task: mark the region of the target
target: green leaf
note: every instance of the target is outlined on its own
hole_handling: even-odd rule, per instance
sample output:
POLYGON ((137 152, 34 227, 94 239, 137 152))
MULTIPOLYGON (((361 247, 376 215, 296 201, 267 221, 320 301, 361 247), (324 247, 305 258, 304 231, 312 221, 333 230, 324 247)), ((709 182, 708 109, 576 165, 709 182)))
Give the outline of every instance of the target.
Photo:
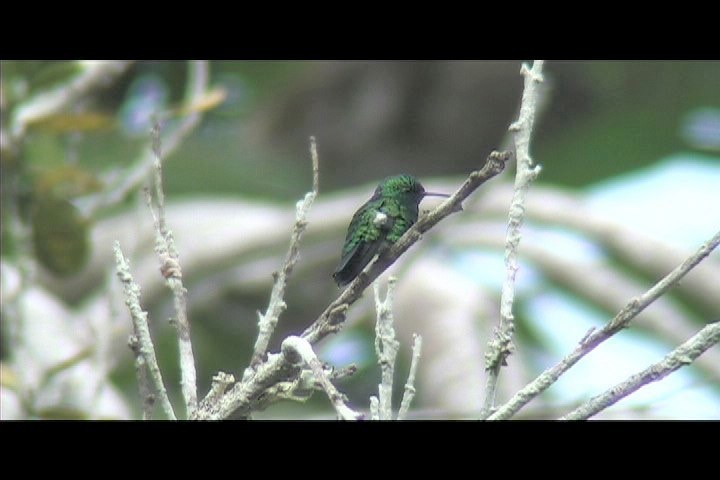
POLYGON ((36 198, 33 206, 32 223, 32 234, 36 258, 41 264, 54 273, 61 276, 66 276, 74 274, 80 271, 87 261, 89 252, 89 246, 87 222, 80 215, 76 208, 67 200, 48 195, 36 198))

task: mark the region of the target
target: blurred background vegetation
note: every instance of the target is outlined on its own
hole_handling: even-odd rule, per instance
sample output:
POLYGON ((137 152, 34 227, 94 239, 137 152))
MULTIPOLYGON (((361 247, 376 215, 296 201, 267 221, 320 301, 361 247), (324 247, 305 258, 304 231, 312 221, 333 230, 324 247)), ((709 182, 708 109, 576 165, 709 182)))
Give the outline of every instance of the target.
MULTIPOLYGON (((82 199, 95 199, 122 178, 148 150, 150 118, 162 111, 164 132, 189 115, 202 115, 202 120, 166 158, 165 189, 169 204, 206 198, 240 200, 249 209, 267 207, 282 214, 265 245, 261 240, 243 257, 232 257, 224 265, 184 264, 200 392, 203 396, 218 369, 240 375, 249 358, 256 331, 256 311, 267 307, 273 269, 278 269, 290 234, 294 204, 311 186, 308 136, 317 137, 321 166, 321 199, 337 200, 335 209, 315 210, 296 274, 290 279, 287 302, 272 348, 287 334, 303 330, 338 293, 330 278, 350 217, 381 177, 406 171, 450 188, 482 163, 490 150, 509 147, 506 129, 516 116, 522 91, 519 61, 290 61, 213 61, 208 64, 209 82, 201 100, 188 104, 188 89, 194 80, 193 66, 186 62, 139 61, 124 65, 60 109, 22 124, 23 110, 42 95, 66 88, 89 68, 86 62, 2 61, 2 245, 3 279, 2 333, 3 389, 21 392, 15 413, 3 412, 3 417, 58 418, 96 416, 98 411, 65 406, 49 400, 43 408, 27 395, 52 382, 48 377, 93 355, 81 356, 34 381, 32 389, 23 390, 23 368, 12 341, 26 319, 18 293, 30 283, 50 292, 64 311, 88 313, 88 305, 117 286, 112 263, 99 264, 96 240, 112 219, 131 218, 130 224, 151 224, 137 193, 142 184, 113 204, 87 213, 82 199), (253 265, 252 282, 236 281, 236 275, 250 275, 239 264, 253 265), (320 223, 333 212, 329 228, 313 231, 313 222, 320 223)), ((719 153, 720 62, 550 61, 545 66, 544 103, 531 146, 535 161, 543 165, 540 186, 577 194, 606 180, 647 168, 678 152, 696 152, 717 168, 719 153)), ((372 355, 372 305, 368 302, 353 314, 357 321, 343 331, 348 359, 361 365, 359 373, 338 385, 360 409, 375 390, 380 376, 372 355)), ((144 289, 169 390, 178 401, 175 333, 163 321, 172 315, 169 291, 144 289)), ((119 334, 106 375, 124 409, 102 411, 108 417, 138 416, 139 404, 131 353, 125 346, 126 338, 119 334)), ((520 298, 518 342, 534 355, 526 376, 537 374, 553 360, 520 298)), ((263 414, 271 418, 332 417, 326 398, 316 394, 308 405, 278 404, 263 414)), ((695 325, 720 317, 712 302, 696 305, 679 297, 695 325)), ((247 229, 270 228, 253 225, 239 211, 223 221, 247 229)), ((660 277, 610 259, 650 285, 660 277)), ((397 383, 401 389, 410 356, 401 354, 397 383)), ((336 357, 335 338, 325 343, 326 359, 336 357)), ((442 233, 423 241, 442 250, 442 233)), ((420 398, 417 410, 441 408, 420 398)), ((426 416, 440 418, 459 416, 439 410, 426 416)), ((121 324, 129 321, 123 312, 112 311, 121 324)), ((533 412, 537 417, 554 415, 550 410, 533 412)), ((158 261, 147 255, 151 271, 158 261)), ((431 349, 423 360, 432 362, 431 349)))

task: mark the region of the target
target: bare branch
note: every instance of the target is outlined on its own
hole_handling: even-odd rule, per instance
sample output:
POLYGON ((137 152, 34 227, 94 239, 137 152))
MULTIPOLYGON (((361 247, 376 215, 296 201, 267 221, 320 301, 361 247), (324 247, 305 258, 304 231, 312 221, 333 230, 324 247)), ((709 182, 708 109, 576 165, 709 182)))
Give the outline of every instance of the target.
POLYGON ((534 166, 529 153, 530 140, 538 101, 537 86, 543 81, 542 72, 543 61, 535 60, 530 70, 524 63, 521 68, 521 73, 524 77, 524 91, 518 120, 508 128, 514 135, 517 167, 513 198, 510 206, 508 227, 506 239, 505 260, 507 275, 502 288, 500 316, 500 323, 495 332, 494 337, 488 344, 488 351, 486 355, 486 369, 488 373, 484 402, 480 417, 485 419, 493 409, 498 378, 501 367, 506 365, 506 360, 513 350, 512 338, 514 333, 514 318, 512 310, 514 300, 515 278, 518 268, 518 249, 521 238, 520 230, 524 221, 526 192, 541 170, 540 166, 534 166))
POLYGON ((318 383, 327 394, 341 418, 357 420, 362 416, 346 406, 344 396, 333 387, 330 379, 353 374, 356 368, 352 367, 329 373, 325 371, 306 340, 296 337, 290 337, 284 340, 279 354, 271 354, 254 369, 247 369, 245 378, 240 382, 235 383, 229 391, 222 393, 234 380, 228 377, 216 378, 211 391, 201 402, 192 419, 197 420, 218 420, 227 418, 232 415, 247 418, 253 411, 261 410, 270 404, 281 399, 301 400, 306 398, 318 383), (304 375, 308 370, 302 368, 307 364, 312 371, 312 377, 304 375))
POLYGON ((416 390, 414 386, 417 367, 421 353, 422 345, 422 338, 419 334, 414 334, 414 341, 412 351, 412 357, 409 375, 405 385, 405 389, 397 417, 397 420, 404 420, 406 417, 411 403, 414 397, 416 390))
POLYGON ((146 189, 146 202, 152 216, 155 229, 155 251, 158 255, 160 262, 160 272, 165 279, 168 287, 173 293, 174 305, 176 317, 173 323, 178 334, 179 354, 179 360, 181 375, 181 388, 185 403, 188 419, 197 407, 197 384, 195 364, 190 334, 190 327, 187 315, 187 292, 182 281, 182 271, 179 259, 179 254, 175 245, 173 235, 166 222, 161 160, 162 156, 162 149, 160 135, 160 125, 156 122, 152 130, 152 149, 155 157, 153 182, 156 201, 157 215, 153 210, 151 193, 146 189))
POLYGON ((228 387, 234 383, 235 379, 233 375, 222 372, 218 372, 213 378, 211 389, 207 396, 206 395, 205 401, 210 402, 214 402, 224 394, 228 387))
POLYGON ((381 370, 381 383, 378 388, 379 408, 379 420, 392 420, 392 398, 394 369, 399 343, 396 339, 393 324, 392 306, 394 289, 397 282, 396 277, 389 277, 385 300, 380 299, 380 287, 378 281, 373 282, 373 287, 377 318, 375 332, 375 350, 381 370))
POLYGON ((414 225, 394 244, 374 261, 352 282, 348 286, 337 299, 332 302, 311 326, 309 326, 301 336, 313 344, 326 336, 339 330, 344 322, 346 309, 359 298, 367 287, 384 271, 415 243, 420 239, 422 234, 426 232, 446 217, 453 213, 461 210, 461 203, 481 185, 501 172, 510 156, 509 152, 498 152, 494 151, 489 156, 483 168, 472 172, 460 188, 449 198, 421 219, 414 225))
POLYGON ((563 420, 583 420, 591 417, 648 384, 662 379, 673 372, 692 363, 695 359, 712 346, 720 342, 720 320, 706 326, 695 335, 670 353, 661 361, 632 376, 623 382, 611 388, 602 394, 595 397, 566 415, 559 419, 563 420))
POLYGON ((624 328, 641 312, 678 282, 720 244, 720 230, 697 251, 645 293, 632 299, 612 320, 601 329, 586 335, 576 349, 556 365, 546 370, 533 381, 517 393, 504 405, 496 410, 488 419, 497 420, 509 418, 532 399, 544 391, 551 385, 565 372, 597 346, 624 328))
POLYGON ((332 380, 340 379, 349 377, 357 373, 357 367, 354 363, 347 366, 340 368, 336 368, 329 374, 329 378, 332 380))
POLYGON ((304 363, 310 367, 316 380, 320 382, 337 413, 339 418, 343 420, 359 420, 363 418, 363 415, 353 410, 346 405, 347 400, 343 394, 338 391, 329 379, 323 368, 321 363, 315 354, 309 342, 301 337, 294 336, 290 336, 283 341, 281 349, 285 357, 291 359, 296 356, 300 357, 304 363))
POLYGON ((258 326, 259 331, 252 355, 250 366, 255 368, 261 361, 266 352, 272 334, 277 324, 279 317, 286 307, 284 297, 287 281, 298 259, 300 240, 307 226, 306 217, 319 191, 319 163, 315 138, 310 136, 310 148, 313 172, 313 190, 305 195, 304 199, 296 204, 296 220, 291 237, 290 244, 284 262, 283 267, 280 272, 275 274, 275 280, 271 294, 269 304, 264 315, 258 312, 259 318, 258 326))
POLYGON ((140 287, 135 283, 129 270, 129 265, 120 248, 119 242, 115 242, 114 249, 118 276, 123 285, 126 298, 125 302, 129 309, 133 322, 134 334, 138 342, 138 348, 145 361, 156 391, 160 399, 160 403, 165 413, 170 419, 175 420, 176 416, 167 394, 158 365, 147 321, 147 313, 140 307, 140 287))
POLYGON ((281 382, 297 378, 301 370, 300 366, 295 363, 288 361, 284 354, 269 354, 267 360, 261 363, 247 378, 240 382, 236 382, 224 395, 217 396, 211 391, 200 403, 198 408, 190 419, 197 420, 219 420, 227 418, 234 413, 239 416, 248 416, 258 405, 267 403, 264 397, 269 388, 281 382))
POLYGON ((379 401, 377 397, 373 395, 373 396, 370 397, 370 416, 371 420, 380 420, 380 414, 379 401))
POLYGON ((136 375, 138 382, 142 402, 143 420, 151 420, 155 402, 155 397, 152 390, 148 376, 148 368, 140 348, 140 344, 137 335, 134 334, 129 337, 128 344, 135 357, 135 362, 136 375))

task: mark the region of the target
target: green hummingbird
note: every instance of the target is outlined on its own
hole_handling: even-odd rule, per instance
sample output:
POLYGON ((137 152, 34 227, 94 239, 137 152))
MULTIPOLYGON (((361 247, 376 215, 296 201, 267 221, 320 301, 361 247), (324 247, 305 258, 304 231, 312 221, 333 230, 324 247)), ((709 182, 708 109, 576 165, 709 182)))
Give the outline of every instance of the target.
POLYGON ((348 228, 344 245, 342 249, 340 262, 333 274, 334 281, 341 287, 348 284, 357 277, 378 252, 395 242, 417 221, 420 201, 427 196, 450 197, 446 194, 427 192, 418 180, 410 175, 402 174, 385 178, 377 187, 372 197, 355 212, 348 228))

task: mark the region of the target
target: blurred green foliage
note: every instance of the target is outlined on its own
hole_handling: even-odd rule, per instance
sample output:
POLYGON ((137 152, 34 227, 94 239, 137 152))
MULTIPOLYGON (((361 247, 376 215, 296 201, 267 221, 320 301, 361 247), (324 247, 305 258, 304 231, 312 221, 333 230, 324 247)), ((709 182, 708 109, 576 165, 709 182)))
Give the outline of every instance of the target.
MULTIPOLYGON (((719 105, 720 62, 548 62, 545 70, 551 90, 547 108, 539 120, 533 151, 538 162, 546 165, 542 181, 571 186, 581 186, 643 166, 685 146, 678 132, 682 116, 696 107, 719 105)), ((166 186, 169 194, 225 193, 288 201, 302 193, 309 182, 306 144, 293 144, 293 150, 273 147, 273 134, 284 136, 265 116, 293 116, 294 97, 316 92, 309 85, 326 71, 343 69, 344 62, 221 61, 211 63, 211 83, 227 88, 227 99, 219 107, 208 112, 203 123, 168 163, 166 186)), ((119 116, 122 109, 135 100, 128 96, 137 80, 151 76, 166 90, 169 106, 177 105, 184 92, 187 70, 185 62, 137 62, 117 82, 84 101, 74 119, 68 115, 62 128, 50 122, 36 126, 23 145, 23 160, 31 166, 71 160, 93 171, 126 166, 134 159, 147 138, 142 135, 124 135, 119 116), (114 128, 108 130, 108 119, 116 119, 114 128)), ((3 62, 3 80, 7 106, 11 111, 14 103, 61 80, 78 69, 74 62, 3 62)), ((333 105, 338 117, 316 120, 332 124, 347 119, 349 129, 363 105, 333 105)), ((329 170, 324 188, 333 189, 331 179, 337 177, 340 159, 324 158, 324 167, 329 170)), ((399 164, 394 170, 421 169, 405 164, 412 159, 402 155, 385 161, 399 164)), ((299 119, 287 126, 311 134, 314 123, 299 119)), ((422 76, 424 70, 414 67, 414 62, 401 62, 401 66, 422 76)), ((429 143, 440 139, 426 138, 427 146, 406 144, 408 150, 433 148, 429 143)), ((392 142, 397 140, 367 136, 367 143, 392 142)), ((517 91, 509 110, 517 107, 521 86, 517 82, 517 91)), ((492 111, 477 112, 478 118, 490 121, 492 111)), ((448 97, 466 94, 460 90, 438 93, 448 97)), ((420 109, 438 108, 415 98, 420 109)), ((387 67, 387 62, 370 63, 366 68, 387 67)), ((497 148, 502 138, 486 139, 497 148)), ((320 150, 332 138, 319 139, 320 150)), ((472 111, 457 113, 472 119, 472 111)), ((414 120, 400 116, 397 122, 414 120)), ((384 85, 373 85, 366 88, 379 89, 384 85)), ((353 61, 345 64, 357 69, 353 61)), ((361 157, 352 161, 359 166, 361 157)), ((463 161, 449 157, 445 161, 463 161)), ((452 73, 453 61, 447 62, 452 73)), ((329 85, 328 90, 343 86, 329 85)))
POLYGON ((534 142, 534 153, 536 160, 544 165, 543 182, 575 187, 580 187, 651 164, 668 155, 689 148, 680 135, 683 117, 693 110, 709 106, 720 108, 720 62, 633 62, 625 61, 615 62, 597 62, 548 63, 546 73, 552 79, 557 66, 562 67, 555 83, 548 108, 539 123, 534 142), (583 89, 571 95, 580 97, 581 111, 575 111, 564 98, 566 90, 574 91, 579 88, 583 89))

